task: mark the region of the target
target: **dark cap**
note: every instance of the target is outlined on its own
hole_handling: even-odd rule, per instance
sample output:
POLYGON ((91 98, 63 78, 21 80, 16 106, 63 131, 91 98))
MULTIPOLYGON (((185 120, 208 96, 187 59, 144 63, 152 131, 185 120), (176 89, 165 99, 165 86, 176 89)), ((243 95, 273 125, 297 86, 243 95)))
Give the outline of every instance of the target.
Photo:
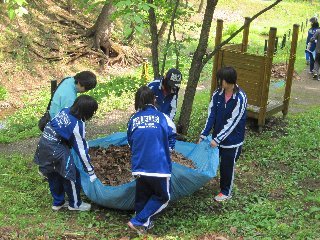
POLYGON ((182 79, 182 75, 180 71, 174 68, 171 68, 167 73, 165 79, 166 77, 167 82, 170 87, 175 87, 180 88, 180 86, 182 79))
POLYGON ((317 22, 318 22, 318 21, 317 17, 311 17, 309 21, 312 23, 317 22))

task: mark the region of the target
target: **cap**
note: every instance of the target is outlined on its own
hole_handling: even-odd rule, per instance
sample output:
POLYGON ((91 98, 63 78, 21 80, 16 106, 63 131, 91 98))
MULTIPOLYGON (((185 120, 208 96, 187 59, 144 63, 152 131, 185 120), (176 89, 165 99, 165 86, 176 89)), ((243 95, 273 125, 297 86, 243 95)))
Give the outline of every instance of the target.
POLYGON ((309 21, 312 23, 317 22, 318 22, 318 21, 317 17, 311 17, 309 21))
POLYGON ((174 68, 169 69, 166 75, 166 79, 168 83, 169 86, 171 87, 175 87, 180 88, 180 86, 182 79, 182 75, 180 71, 174 68))

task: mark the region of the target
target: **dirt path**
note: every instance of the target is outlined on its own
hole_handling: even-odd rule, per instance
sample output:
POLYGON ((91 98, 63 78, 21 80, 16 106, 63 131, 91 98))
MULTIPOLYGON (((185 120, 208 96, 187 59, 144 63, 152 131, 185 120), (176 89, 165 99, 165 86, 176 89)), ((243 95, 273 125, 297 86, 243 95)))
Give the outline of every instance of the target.
MULTIPOLYGON (((311 107, 316 106, 320 106, 320 81, 314 80, 306 69, 299 75, 301 79, 293 81, 289 111, 289 114, 301 112, 305 111, 311 107)), ((116 112, 108 114, 108 117, 90 122, 87 125, 87 139, 93 139, 99 136, 105 136, 112 133, 114 131, 122 124, 128 121, 129 116, 132 112, 132 108, 130 112, 116 112)), ((21 154, 28 155, 32 156, 35 151, 39 138, 32 138, 9 144, 0 144, 0 153, 9 155, 14 154, 21 154)), ((283 87, 275 88, 270 88, 269 98, 279 100, 281 101, 283 96, 284 88, 283 87)))

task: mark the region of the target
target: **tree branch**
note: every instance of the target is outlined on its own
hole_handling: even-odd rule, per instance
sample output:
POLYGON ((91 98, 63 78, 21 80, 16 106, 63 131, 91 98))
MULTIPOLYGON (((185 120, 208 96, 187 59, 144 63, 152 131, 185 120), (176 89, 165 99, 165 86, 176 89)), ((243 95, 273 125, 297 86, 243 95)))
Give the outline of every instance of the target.
POLYGON ((251 17, 249 21, 241 27, 235 32, 231 34, 229 38, 228 38, 222 42, 217 46, 215 48, 207 57, 203 59, 201 67, 201 70, 205 65, 221 48, 223 46, 228 43, 231 40, 237 35, 248 25, 255 19, 261 15, 275 6, 283 0, 277 0, 272 4, 259 12, 252 17, 251 17))
POLYGON ((168 51, 169 44, 170 40, 171 33, 174 25, 175 16, 179 5, 179 0, 177 0, 171 17, 171 21, 169 31, 167 40, 166 45, 165 51, 163 59, 162 67, 161 71, 161 75, 165 74, 164 73, 165 64, 168 51))

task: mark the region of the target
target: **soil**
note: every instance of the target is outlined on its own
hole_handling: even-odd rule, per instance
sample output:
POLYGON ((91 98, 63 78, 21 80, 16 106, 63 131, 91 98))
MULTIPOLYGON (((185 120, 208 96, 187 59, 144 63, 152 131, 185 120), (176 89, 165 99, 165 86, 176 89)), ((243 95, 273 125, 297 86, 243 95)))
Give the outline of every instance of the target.
MULTIPOLYGON (((94 147, 89 149, 89 153, 91 158, 92 163, 94 166, 96 175, 103 184, 107 185, 116 186, 124 184, 129 182, 132 180, 131 165, 131 151, 128 145, 119 146, 111 145, 107 148, 94 147)), ((193 169, 196 169, 192 161, 186 158, 182 155, 178 153, 174 152, 171 155, 172 161, 193 169)))

